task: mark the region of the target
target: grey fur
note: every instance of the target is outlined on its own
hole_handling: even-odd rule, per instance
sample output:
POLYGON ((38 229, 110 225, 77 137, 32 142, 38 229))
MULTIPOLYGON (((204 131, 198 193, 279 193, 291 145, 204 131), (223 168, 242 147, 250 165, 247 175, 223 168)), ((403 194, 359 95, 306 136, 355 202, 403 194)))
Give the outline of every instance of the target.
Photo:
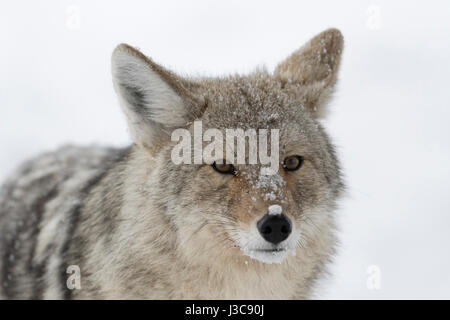
POLYGON ((2 187, 0 197, 0 299, 98 299, 275 298, 308 298, 316 280, 333 254, 336 242, 333 212, 343 188, 339 164, 332 143, 317 119, 322 117, 336 81, 342 47, 342 37, 338 30, 332 29, 320 34, 282 63, 273 74, 258 71, 246 76, 232 76, 210 79, 183 79, 159 66, 128 45, 120 45, 113 54, 113 79, 135 143, 123 150, 98 147, 83 148, 68 146, 28 161, 2 187), (294 173, 280 172, 284 184, 277 186, 261 184, 260 165, 239 165, 237 177, 220 175, 208 165, 175 165, 171 160, 170 131, 178 126, 192 130, 192 120, 202 120, 204 129, 249 128, 280 129, 280 159, 291 154, 301 154, 305 160, 301 169, 294 173), (294 223, 294 229, 299 237, 293 249, 295 256, 289 256, 280 264, 269 264, 246 255, 246 238, 254 236, 253 230, 256 222, 272 204, 279 204, 294 223), (78 265, 81 270, 81 289, 69 290, 66 284, 68 277, 67 266, 78 265), (268 199, 265 195, 275 191, 278 197, 268 199))

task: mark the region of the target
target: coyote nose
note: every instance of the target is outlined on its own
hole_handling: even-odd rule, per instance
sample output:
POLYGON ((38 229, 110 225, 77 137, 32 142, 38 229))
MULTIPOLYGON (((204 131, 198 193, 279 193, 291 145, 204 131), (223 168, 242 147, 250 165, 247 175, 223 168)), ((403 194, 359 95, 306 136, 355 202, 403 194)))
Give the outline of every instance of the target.
POLYGON ((277 244, 288 238, 292 230, 291 220, 284 214, 280 214, 274 215, 267 214, 257 222, 257 227, 260 233, 264 239, 273 244, 277 244))

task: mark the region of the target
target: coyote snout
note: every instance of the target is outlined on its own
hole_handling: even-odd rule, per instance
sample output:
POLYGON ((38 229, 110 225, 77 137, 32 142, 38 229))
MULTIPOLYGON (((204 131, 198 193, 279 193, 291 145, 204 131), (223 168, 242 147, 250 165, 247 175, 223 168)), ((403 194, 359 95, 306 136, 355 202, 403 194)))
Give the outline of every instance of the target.
POLYGON ((296 216, 285 213, 281 205, 272 204, 260 215, 256 214, 254 219, 250 222, 251 226, 247 229, 243 228, 237 233, 236 242, 238 246, 244 255, 261 262, 269 264, 275 263, 280 264, 290 255, 295 255, 296 250, 299 245, 301 237, 300 229, 295 226, 296 216))
POLYGON ((274 215, 267 214, 257 222, 257 226, 260 233, 263 238, 270 243, 277 245, 288 238, 292 230, 292 225, 290 219, 286 215, 282 214, 274 215))

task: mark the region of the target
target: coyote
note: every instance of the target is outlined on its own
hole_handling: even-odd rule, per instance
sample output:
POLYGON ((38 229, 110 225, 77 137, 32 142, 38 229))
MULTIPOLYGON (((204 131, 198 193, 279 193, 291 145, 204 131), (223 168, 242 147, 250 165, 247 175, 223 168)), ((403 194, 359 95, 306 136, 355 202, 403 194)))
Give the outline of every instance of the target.
POLYGON ((0 192, 0 298, 7 299, 306 299, 311 297, 315 283, 323 274, 336 246, 335 208, 344 188, 339 164, 332 144, 319 120, 325 116, 328 102, 334 90, 343 47, 343 37, 337 29, 329 29, 319 34, 278 65, 272 73, 261 68, 247 75, 186 78, 167 70, 129 45, 120 44, 112 53, 112 71, 113 83, 129 126, 133 144, 124 149, 65 146, 56 151, 43 154, 23 164, 5 183, 0 192), (220 158, 211 163, 175 164, 171 157, 174 142, 170 134, 179 127, 192 131, 193 123, 200 120, 204 129, 215 128, 223 133, 228 128, 279 129, 279 171, 264 175, 261 164, 235 164, 233 159, 220 158))

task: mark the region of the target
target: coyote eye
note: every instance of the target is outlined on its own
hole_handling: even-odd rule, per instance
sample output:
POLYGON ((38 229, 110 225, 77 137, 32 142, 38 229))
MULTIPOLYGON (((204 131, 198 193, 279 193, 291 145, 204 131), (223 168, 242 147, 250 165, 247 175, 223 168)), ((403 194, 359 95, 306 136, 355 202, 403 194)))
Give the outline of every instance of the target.
POLYGON ((236 173, 235 166, 234 168, 233 164, 227 164, 224 160, 222 164, 221 164, 214 162, 212 165, 213 168, 218 172, 224 174, 231 174, 235 175, 236 173))
POLYGON ((285 170, 288 171, 293 171, 298 170, 301 166, 303 162, 303 157, 297 155, 293 155, 285 158, 282 165, 285 170))

